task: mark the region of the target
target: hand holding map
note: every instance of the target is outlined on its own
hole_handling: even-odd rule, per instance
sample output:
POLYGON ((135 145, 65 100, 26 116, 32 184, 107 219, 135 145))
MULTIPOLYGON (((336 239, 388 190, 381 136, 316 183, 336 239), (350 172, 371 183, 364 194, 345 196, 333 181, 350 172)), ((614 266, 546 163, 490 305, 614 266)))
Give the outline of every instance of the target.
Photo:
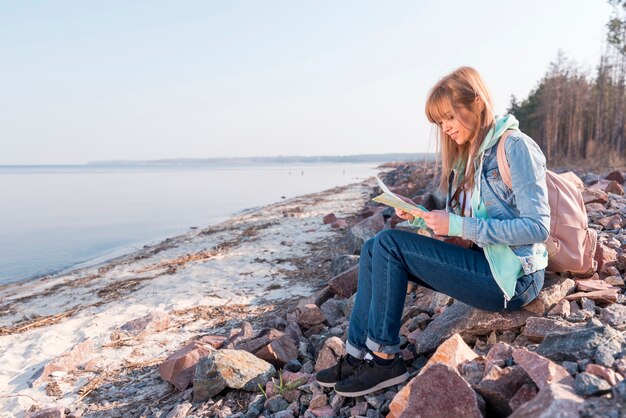
POLYGON ((391 192, 388 188, 382 181, 379 177, 376 177, 378 183, 383 192, 382 194, 372 199, 377 202, 390 206, 408 213, 410 213, 415 210, 423 211, 424 212, 428 212, 428 210, 422 206, 412 203, 408 203, 405 199, 409 200, 409 199, 391 192))

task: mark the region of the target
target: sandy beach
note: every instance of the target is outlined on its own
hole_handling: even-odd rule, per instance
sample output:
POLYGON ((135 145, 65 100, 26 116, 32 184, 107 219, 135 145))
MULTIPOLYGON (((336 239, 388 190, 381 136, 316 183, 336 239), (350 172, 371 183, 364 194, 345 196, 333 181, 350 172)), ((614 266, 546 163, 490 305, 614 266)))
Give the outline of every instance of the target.
POLYGON ((195 230, 100 265, 23 283, 7 285, 0 288, 0 417, 23 417, 28 411, 51 406, 65 406, 72 412, 106 416, 112 402, 86 397, 85 388, 96 378, 103 378, 102 383, 123 380, 128 386, 143 380, 143 390, 125 392, 124 403, 142 402, 148 397, 155 405, 171 397, 184 396, 159 378, 155 365, 197 335, 223 335, 233 323, 286 309, 289 304, 320 289, 328 280, 333 245, 342 233, 322 223, 322 218, 331 212, 340 217, 349 217, 359 211, 368 199, 375 179, 371 178, 363 182, 291 199, 241 214, 217 225, 195 230), (86 340, 89 347, 85 362, 71 372, 55 371, 46 379, 33 382, 33 376, 46 364, 86 340), (119 331, 129 321, 154 312, 162 312, 167 318, 167 327, 144 337, 134 337, 119 331))

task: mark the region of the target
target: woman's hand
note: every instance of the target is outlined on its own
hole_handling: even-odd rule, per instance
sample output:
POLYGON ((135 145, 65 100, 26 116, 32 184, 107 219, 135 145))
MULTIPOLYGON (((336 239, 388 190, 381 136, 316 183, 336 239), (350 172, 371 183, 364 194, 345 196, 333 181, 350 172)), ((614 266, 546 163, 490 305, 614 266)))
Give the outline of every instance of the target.
MULTIPOLYGON (((414 219, 414 215, 412 215, 412 214, 399 209, 395 209, 395 214, 402 219, 409 221, 411 221, 414 219)), ((413 205, 415 204, 415 202, 408 198, 400 195, 395 195, 399 198, 404 201, 413 205)))
POLYGON ((418 210, 414 210, 410 212, 410 216, 418 217, 418 216, 423 218, 427 225, 435 234, 443 236, 447 236, 449 231, 449 213, 443 210, 434 210, 429 212, 425 212, 418 210))

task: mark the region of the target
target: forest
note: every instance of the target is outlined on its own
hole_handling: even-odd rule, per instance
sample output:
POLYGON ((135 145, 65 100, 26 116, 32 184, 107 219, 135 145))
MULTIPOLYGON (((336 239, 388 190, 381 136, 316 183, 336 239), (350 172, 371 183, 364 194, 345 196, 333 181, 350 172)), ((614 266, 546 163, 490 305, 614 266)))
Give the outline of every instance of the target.
POLYGON ((520 122, 520 128, 540 145, 550 165, 573 165, 585 162, 593 166, 603 165, 622 166, 626 161, 626 0, 608 0, 613 7, 613 13, 607 25, 607 37, 600 60, 593 74, 583 71, 577 63, 569 59, 561 50, 533 91, 522 102, 512 95, 508 112, 513 114, 520 122))

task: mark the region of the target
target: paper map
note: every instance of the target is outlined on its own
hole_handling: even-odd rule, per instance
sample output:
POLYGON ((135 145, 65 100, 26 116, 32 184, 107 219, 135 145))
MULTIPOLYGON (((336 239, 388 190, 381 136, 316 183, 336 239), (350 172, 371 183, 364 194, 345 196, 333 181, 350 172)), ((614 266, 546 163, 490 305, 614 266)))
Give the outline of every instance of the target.
POLYGON ((428 213, 428 210, 422 206, 415 204, 411 204, 403 200, 394 193, 389 190, 379 177, 376 177, 378 183, 383 192, 382 194, 372 199, 377 202, 399 209, 406 212, 409 212, 417 209, 428 213))

